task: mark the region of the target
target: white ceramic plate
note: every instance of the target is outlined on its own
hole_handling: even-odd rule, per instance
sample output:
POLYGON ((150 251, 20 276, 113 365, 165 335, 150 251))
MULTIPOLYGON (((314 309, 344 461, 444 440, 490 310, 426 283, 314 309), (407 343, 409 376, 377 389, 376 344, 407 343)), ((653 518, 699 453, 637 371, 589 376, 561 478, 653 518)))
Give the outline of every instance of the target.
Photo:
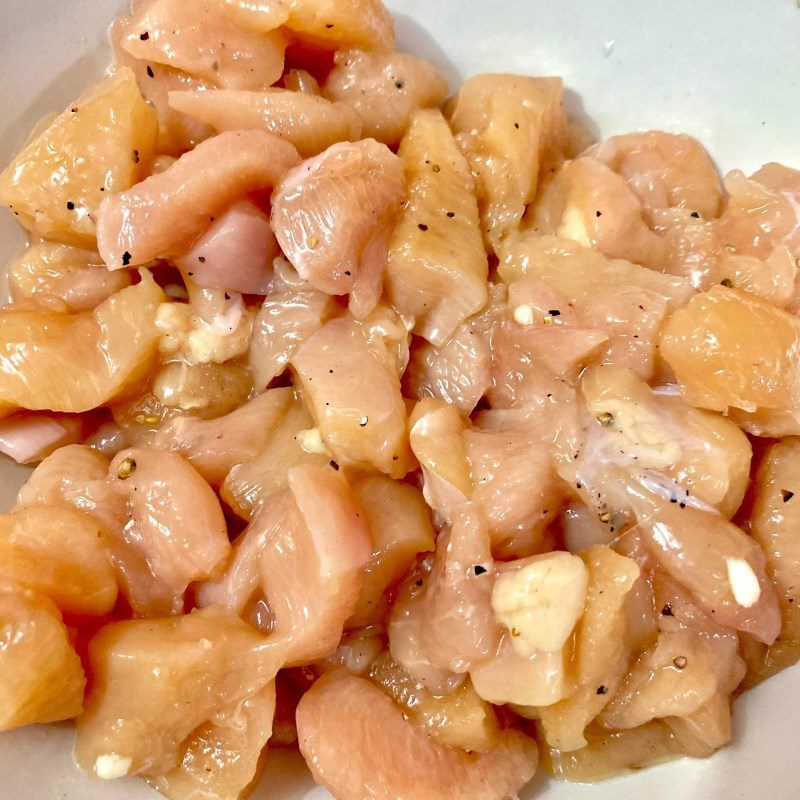
MULTIPOLYGON (((703 141, 725 170, 737 166, 748 170, 773 159, 799 168, 800 11, 792 0, 517 0, 387 0, 396 17, 400 46, 435 61, 455 89, 463 77, 488 70, 563 75, 569 88, 568 103, 571 114, 600 136, 647 127, 689 132, 703 141)), ((800 728, 800 667, 774 678, 736 703, 736 742, 710 760, 675 762, 592 787, 537 781, 523 796, 554 800, 616 800, 621 796, 665 800, 797 800, 800 777, 797 738, 800 728)), ((99 74, 106 62, 105 29, 125 0, 0 0, 0 164, 9 160, 39 116, 60 109, 99 74)), ((70 727, 29 729, 0 735, 0 800, 145 800, 158 797, 139 781, 128 780, 108 785, 86 779, 72 766, 70 727)), ((278 753, 269 765, 257 800, 325 800, 331 796, 312 784, 297 761, 278 753)), ((4 264, 24 242, 8 214, 0 215, 0 264, 4 264)), ((0 504, 6 507, 25 472, 2 461, 0 465, 0 504)))

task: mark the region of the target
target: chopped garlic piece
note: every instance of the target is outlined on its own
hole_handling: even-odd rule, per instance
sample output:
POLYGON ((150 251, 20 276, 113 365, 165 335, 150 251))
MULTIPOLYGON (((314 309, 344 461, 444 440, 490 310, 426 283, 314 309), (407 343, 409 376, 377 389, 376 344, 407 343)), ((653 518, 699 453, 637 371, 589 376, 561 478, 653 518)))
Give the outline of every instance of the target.
POLYGON ((320 429, 315 427, 310 429, 299 431, 296 438, 305 452, 328 455, 328 451, 322 439, 320 429))
POLYGON ((113 780, 123 777, 127 775, 132 763, 132 758, 120 756, 114 753, 98 756, 95 763, 95 772, 100 779, 107 780, 113 780))
POLYGON ((735 600, 741 607, 750 608, 757 603, 761 595, 761 589, 758 578, 752 568, 746 560, 738 558, 727 558, 726 563, 728 578, 735 600))
POLYGON ((523 304, 516 307, 513 312, 513 318, 516 323, 520 325, 532 325, 534 320, 533 310, 530 304, 523 304))
POLYGON ((553 552, 532 557, 524 567, 501 575, 496 581, 492 595, 492 606, 497 620, 511 632, 511 644, 520 655, 530 657, 537 651, 554 652, 563 647, 583 612, 588 588, 588 572, 581 558, 566 552, 553 552))
POLYGON ((254 313, 246 308, 239 296, 225 311, 214 316, 210 323, 194 312, 192 305, 183 303, 163 303, 159 306, 156 317, 156 326, 162 334, 159 346, 162 352, 171 355, 181 354, 189 364, 222 363, 247 353, 254 313))

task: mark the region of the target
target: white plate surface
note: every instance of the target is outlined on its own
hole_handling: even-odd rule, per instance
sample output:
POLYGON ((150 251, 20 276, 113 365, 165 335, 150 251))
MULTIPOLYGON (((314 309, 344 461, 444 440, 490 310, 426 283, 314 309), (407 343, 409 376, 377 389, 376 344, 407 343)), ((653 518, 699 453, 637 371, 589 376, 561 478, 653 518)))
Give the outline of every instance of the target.
MULTIPOLYGON (((736 167, 750 170, 772 159, 800 168, 800 102, 797 91, 800 86, 800 11, 792 0, 492 0, 388 0, 396 16, 400 46, 435 61, 455 89, 463 78, 484 70, 563 75, 569 89, 568 108, 598 136, 638 129, 655 128, 688 132, 700 138, 725 170, 736 167)), ((622 797, 656 800, 796 800, 800 795, 800 759, 796 756, 800 723, 800 667, 778 676, 736 703, 736 742, 710 760, 675 762, 592 787, 536 782, 522 797, 552 800, 617 800, 622 797)), ((11 157, 39 116, 60 109, 97 76, 108 59, 104 29, 123 4, 118 0, 0 0, 0 164, 11 157)), ((31 729, 0 735, 0 800, 154 800, 158 796, 135 779, 108 785, 82 777, 72 765, 70 726, 31 729)), ((269 765, 258 800, 328 800, 329 794, 313 786, 297 762, 277 753, 269 765)), ((7 213, 0 214, 0 266, 24 243, 7 213)), ((0 507, 9 504, 24 473, 0 461, 0 507)))

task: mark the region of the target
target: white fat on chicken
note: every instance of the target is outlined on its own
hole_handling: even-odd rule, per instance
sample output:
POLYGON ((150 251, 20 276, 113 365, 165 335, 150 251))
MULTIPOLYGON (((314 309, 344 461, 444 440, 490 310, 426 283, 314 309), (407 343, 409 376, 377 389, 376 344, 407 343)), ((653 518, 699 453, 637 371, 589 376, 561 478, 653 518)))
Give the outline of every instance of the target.
POLYGON ((740 558, 727 558, 726 563, 728 579, 734 598, 739 605, 745 608, 751 608, 759 601, 761 594, 761 587, 757 576, 748 562, 740 558))
POLYGON ((526 559, 526 565, 516 570, 507 572, 498 578, 492 591, 492 606, 497 620, 509 630, 513 647, 521 656, 530 657, 536 652, 555 652, 563 647, 583 613, 588 587, 588 572, 582 559, 570 553, 557 551, 526 559))
POLYGON ((190 364, 213 363, 222 363, 247 353, 254 313, 245 307, 240 295, 236 295, 233 303, 222 313, 215 315, 209 322, 194 311, 191 304, 170 302, 161 304, 157 310, 156 325, 162 335, 159 345, 161 352, 168 355, 181 355, 190 364))

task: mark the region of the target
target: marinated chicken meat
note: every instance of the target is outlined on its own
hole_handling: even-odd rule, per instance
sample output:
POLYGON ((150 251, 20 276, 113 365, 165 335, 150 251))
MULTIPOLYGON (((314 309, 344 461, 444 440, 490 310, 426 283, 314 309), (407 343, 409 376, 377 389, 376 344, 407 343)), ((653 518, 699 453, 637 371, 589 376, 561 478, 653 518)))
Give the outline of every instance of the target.
POLYGON ((539 769, 558 779, 592 783, 671 758, 706 758, 733 739, 734 696, 800 660, 800 171, 778 164, 721 175, 700 142, 685 134, 645 131, 590 142, 567 116, 561 78, 491 73, 450 88, 435 64, 396 49, 393 20, 379 0, 134 0, 109 29, 115 66, 62 112, 43 121, 0 176, 0 200, 30 234, 29 247, 8 267, 8 301, 0 310, 0 453, 33 470, 0 522, 0 730, 75 719, 78 765, 104 781, 136 775, 170 800, 243 800, 264 776, 267 748, 298 748, 317 783, 338 800, 505 800, 519 795, 539 769))

